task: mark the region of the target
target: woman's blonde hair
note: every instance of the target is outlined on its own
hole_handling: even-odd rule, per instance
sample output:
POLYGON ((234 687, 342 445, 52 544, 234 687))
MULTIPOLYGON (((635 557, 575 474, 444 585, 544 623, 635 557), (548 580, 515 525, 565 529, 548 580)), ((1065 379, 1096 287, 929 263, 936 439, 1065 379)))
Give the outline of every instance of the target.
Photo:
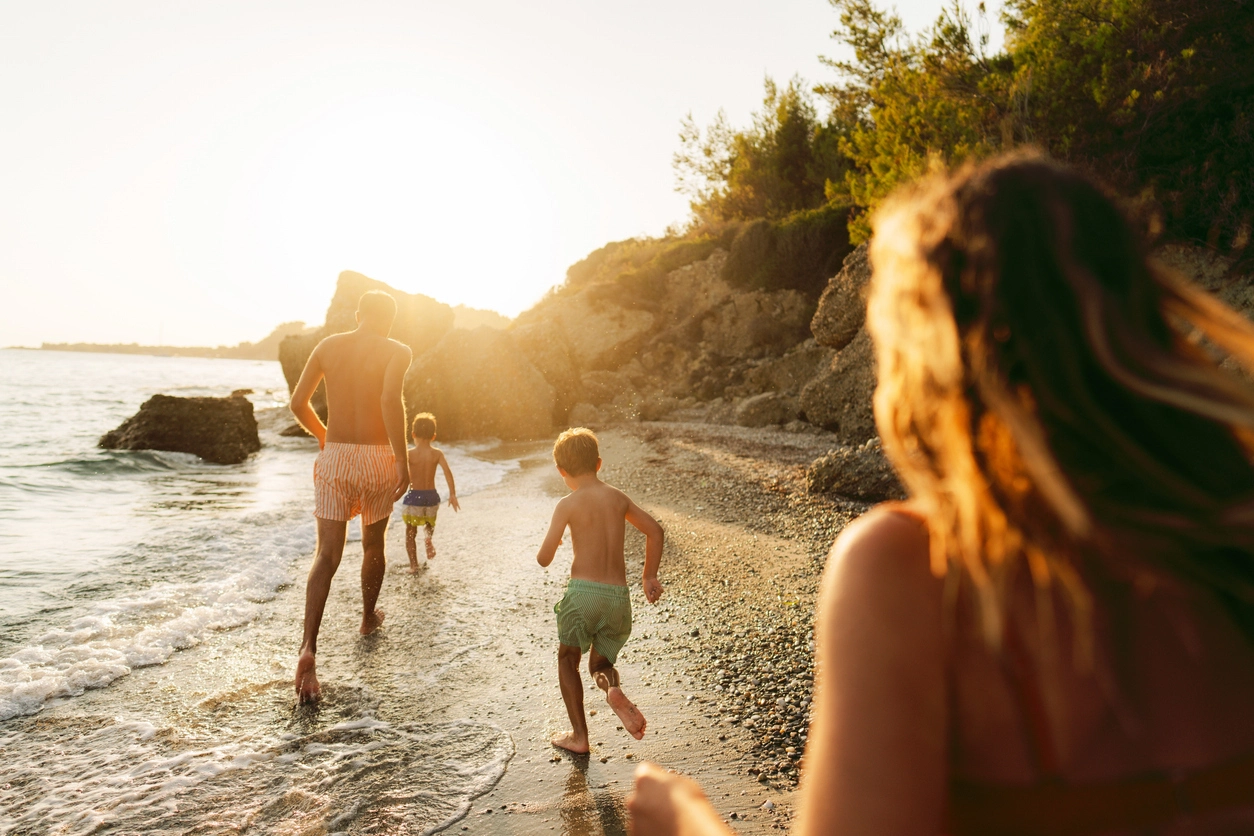
POLYGON ((999 642, 1012 570, 1025 562, 1039 591, 1060 583, 1082 624, 1087 621, 1091 598, 1082 556, 1095 556, 1117 576, 1175 579, 1200 587, 1221 599, 1254 642, 1254 469, 1250 462, 1254 393, 1245 380, 1219 365, 1223 354, 1254 368, 1254 325, 1180 276, 1147 261, 1140 238, 1111 199, 1082 175, 1033 153, 1017 153, 918 183, 890 199, 875 216, 871 256, 874 272, 867 319, 879 357, 875 413, 884 448, 930 523, 933 572, 951 572, 974 581, 986 638, 999 642))

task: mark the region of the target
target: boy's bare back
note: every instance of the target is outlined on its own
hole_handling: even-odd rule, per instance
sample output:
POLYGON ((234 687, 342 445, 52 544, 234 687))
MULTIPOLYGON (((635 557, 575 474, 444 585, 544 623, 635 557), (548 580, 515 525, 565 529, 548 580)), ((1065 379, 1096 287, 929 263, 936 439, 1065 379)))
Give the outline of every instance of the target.
POLYGON ((435 476, 437 467, 443 464, 447 467, 443 451, 428 444, 408 449, 408 459, 411 487, 415 490, 435 490, 435 476))
POLYGON ((630 523, 647 536, 643 584, 646 598, 654 603, 664 590, 656 578, 662 547, 662 529, 654 519, 621 491, 599 480, 595 472, 573 476, 562 473, 573 493, 560 500, 555 509, 548 533, 537 557, 543 567, 550 564, 566 530, 570 529, 574 554, 571 569, 571 578, 622 586, 627 586, 624 550, 625 524, 630 523))
POLYGON ((563 514, 570 531, 574 555, 570 577, 609 584, 626 585, 624 547, 626 519, 629 509, 635 505, 624 493, 598 480, 575 491, 560 501, 555 515, 563 514))

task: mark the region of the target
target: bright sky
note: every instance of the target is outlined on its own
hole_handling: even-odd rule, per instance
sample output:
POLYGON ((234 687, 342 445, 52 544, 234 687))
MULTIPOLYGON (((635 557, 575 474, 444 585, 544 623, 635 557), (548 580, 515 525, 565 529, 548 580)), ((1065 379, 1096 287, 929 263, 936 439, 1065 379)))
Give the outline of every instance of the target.
MULTIPOLYGON (((705 125, 722 106, 737 126, 760 104, 764 74, 783 82, 798 72, 811 83, 832 78, 816 56, 838 52, 829 35, 838 19, 826 0, 642 0, 627 4, 544 0, 440 0, 48 0, 8 1, 0 35, 0 346, 72 341, 217 345, 260 339, 282 320, 321 323, 339 271, 351 268, 404 290, 515 315, 563 279, 567 266, 608 241, 656 233, 687 215, 686 198, 674 192, 671 159, 685 112, 705 125)), ((943 0, 903 0, 895 4, 908 27, 917 31, 937 17, 943 0)))

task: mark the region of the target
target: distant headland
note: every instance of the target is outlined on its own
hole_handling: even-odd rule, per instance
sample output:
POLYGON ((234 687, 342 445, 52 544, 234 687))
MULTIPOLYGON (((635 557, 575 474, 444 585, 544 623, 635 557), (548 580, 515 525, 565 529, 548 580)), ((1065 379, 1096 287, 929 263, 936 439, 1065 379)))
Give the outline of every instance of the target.
MULTIPOLYGON (((245 341, 233 346, 204 347, 199 346, 143 345, 134 342, 121 344, 79 343, 42 343, 37 350, 184 357, 196 357, 274 361, 278 359, 278 346, 285 337, 307 335, 319 331, 318 327, 307 327, 303 321, 293 321, 280 324, 268 335, 256 343, 245 341)), ((452 307, 454 328, 472 329, 482 326, 501 330, 510 324, 511 319, 494 311, 457 305, 452 307)))

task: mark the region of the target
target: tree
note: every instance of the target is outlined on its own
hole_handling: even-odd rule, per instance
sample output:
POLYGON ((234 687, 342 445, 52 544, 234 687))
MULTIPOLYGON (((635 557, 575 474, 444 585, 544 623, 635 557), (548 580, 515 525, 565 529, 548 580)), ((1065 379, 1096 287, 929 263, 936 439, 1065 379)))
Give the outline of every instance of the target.
POLYGON ((681 123, 681 149, 673 158, 678 191, 689 195, 694 216, 700 220, 715 221, 781 218, 798 211, 820 207, 826 202, 825 188, 830 179, 842 180, 847 165, 839 148, 838 137, 819 120, 810 92, 798 77, 781 90, 770 78, 765 79, 763 108, 753 115, 751 127, 738 131, 731 128, 722 110, 703 134, 690 115, 681 123))

